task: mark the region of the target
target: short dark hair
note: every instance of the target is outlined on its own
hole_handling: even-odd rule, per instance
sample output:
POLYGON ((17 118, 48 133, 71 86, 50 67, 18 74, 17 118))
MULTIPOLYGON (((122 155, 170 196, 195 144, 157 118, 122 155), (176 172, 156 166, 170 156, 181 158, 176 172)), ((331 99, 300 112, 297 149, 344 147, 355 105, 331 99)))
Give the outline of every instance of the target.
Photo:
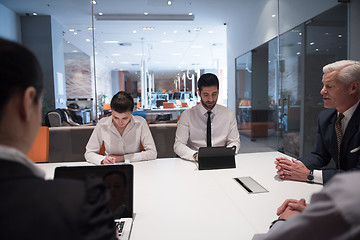
POLYGON ((43 87, 43 76, 41 68, 39 63, 37 59, 33 53, 24 47, 17 43, 6 40, 0 38, 0 76, 1 80, 0 101, 0 114, 2 115, 5 106, 11 98, 15 94, 23 93, 29 87, 33 87, 36 89, 36 93, 35 102, 37 103, 42 93, 43 87))
POLYGON ((198 82, 198 88, 201 93, 203 87, 214 86, 216 86, 218 90, 219 88, 219 81, 216 75, 211 73, 208 73, 201 75, 198 82))
POLYGON ((127 93, 123 91, 120 91, 114 95, 111 101, 111 102, 110 106, 112 110, 117 112, 120 113, 128 112, 128 111, 132 112, 134 108, 134 101, 132 97, 127 93))

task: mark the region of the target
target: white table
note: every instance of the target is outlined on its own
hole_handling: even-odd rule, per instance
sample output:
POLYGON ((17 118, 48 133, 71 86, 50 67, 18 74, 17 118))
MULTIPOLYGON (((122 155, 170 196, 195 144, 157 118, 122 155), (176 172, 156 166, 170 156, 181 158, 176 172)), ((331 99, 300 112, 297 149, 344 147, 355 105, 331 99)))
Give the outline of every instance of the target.
MULTIPOLYGON (((131 237, 132 240, 153 239, 182 239, 224 239, 228 240, 235 239, 251 239, 254 233, 267 232, 270 222, 277 218, 276 210, 286 198, 304 198, 309 201, 311 194, 322 189, 321 185, 279 180, 276 176, 276 170, 274 166, 274 158, 280 156, 286 156, 278 152, 261 152, 263 153, 240 154, 236 156, 237 169, 199 171, 193 162, 177 159, 159 159, 152 161, 134 163, 135 174, 134 187, 134 210, 136 214, 131 237), (265 193, 249 194, 232 178, 242 176, 250 176, 270 192, 265 193)), ((59 163, 39 164, 40 167, 46 171, 48 180, 52 178, 55 166, 90 165, 85 162, 73 163, 59 163)))

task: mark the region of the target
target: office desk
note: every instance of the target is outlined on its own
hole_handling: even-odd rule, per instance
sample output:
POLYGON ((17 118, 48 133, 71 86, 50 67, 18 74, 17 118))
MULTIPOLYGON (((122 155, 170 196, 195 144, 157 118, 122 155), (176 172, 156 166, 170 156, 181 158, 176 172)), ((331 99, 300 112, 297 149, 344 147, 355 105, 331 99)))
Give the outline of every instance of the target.
MULTIPOLYGON (((321 185, 279 180, 276 176, 276 170, 274 166, 274 158, 280 156, 286 156, 278 152, 261 152, 263 153, 240 154, 236 156, 237 169, 198 171, 194 162, 174 158, 134 163, 134 208, 136 215, 131 236, 131 240, 154 239, 182 239, 227 239, 251 239, 254 233, 267 232, 270 222, 277 218, 276 210, 286 198, 304 198, 309 201, 311 194, 322 189, 321 185), (232 178, 241 176, 250 176, 270 192, 265 193, 249 194, 232 178)), ((52 179, 55 166, 90 165, 86 162, 72 163, 62 163, 37 164, 47 172, 47 178, 52 179)))

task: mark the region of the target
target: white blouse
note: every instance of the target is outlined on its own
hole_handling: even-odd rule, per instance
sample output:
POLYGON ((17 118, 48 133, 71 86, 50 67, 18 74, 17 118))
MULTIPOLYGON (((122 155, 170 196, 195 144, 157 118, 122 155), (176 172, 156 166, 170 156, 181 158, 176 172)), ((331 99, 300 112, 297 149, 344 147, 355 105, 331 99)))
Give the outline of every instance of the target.
POLYGON ((106 155, 118 155, 116 156, 124 155, 125 161, 128 162, 133 162, 145 160, 151 160, 156 159, 157 155, 156 147, 149 128, 145 119, 139 116, 132 116, 130 121, 126 127, 122 137, 112 122, 112 116, 101 119, 96 126, 86 146, 85 159, 89 162, 96 164, 101 164, 101 162, 105 157, 99 154, 103 141, 106 149, 106 155), (140 152, 140 142, 146 151, 140 152))

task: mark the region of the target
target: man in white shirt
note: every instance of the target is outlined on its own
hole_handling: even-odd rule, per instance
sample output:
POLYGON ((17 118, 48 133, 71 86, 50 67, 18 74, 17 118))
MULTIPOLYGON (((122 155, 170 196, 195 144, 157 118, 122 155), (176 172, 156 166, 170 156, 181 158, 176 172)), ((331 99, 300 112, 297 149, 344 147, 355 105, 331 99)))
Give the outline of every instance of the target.
POLYGON ((201 98, 201 103, 194 107, 183 112, 177 126, 176 136, 174 146, 174 152, 180 157, 187 160, 197 160, 197 153, 199 148, 208 146, 215 147, 219 146, 236 147, 236 154, 240 148, 240 142, 235 115, 231 110, 223 106, 216 104, 219 92, 219 81, 215 74, 207 73, 200 76, 198 83, 199 94, 201 98))
POLYGON ((320 113, 318 119, 318 131, 316 140, 313 151, 300 159, 300 161, 294 159, 290 160, 283 157, 275 159, 275 164, 279 174, 282 179, 299 181, 304 181, 320 183, 326 183, 333 175, 346 171, 360 169, 360 129, 359 125, 360 119, 360 108, 359 104, 360 98, 360 62, 348 60, 344 60, 326 65, 323 69, 323 87, 320 92, 323 96, 325 110, 320 113), (321 169, 329 163, 332 158, 336 164, 336 169, 321 169))

